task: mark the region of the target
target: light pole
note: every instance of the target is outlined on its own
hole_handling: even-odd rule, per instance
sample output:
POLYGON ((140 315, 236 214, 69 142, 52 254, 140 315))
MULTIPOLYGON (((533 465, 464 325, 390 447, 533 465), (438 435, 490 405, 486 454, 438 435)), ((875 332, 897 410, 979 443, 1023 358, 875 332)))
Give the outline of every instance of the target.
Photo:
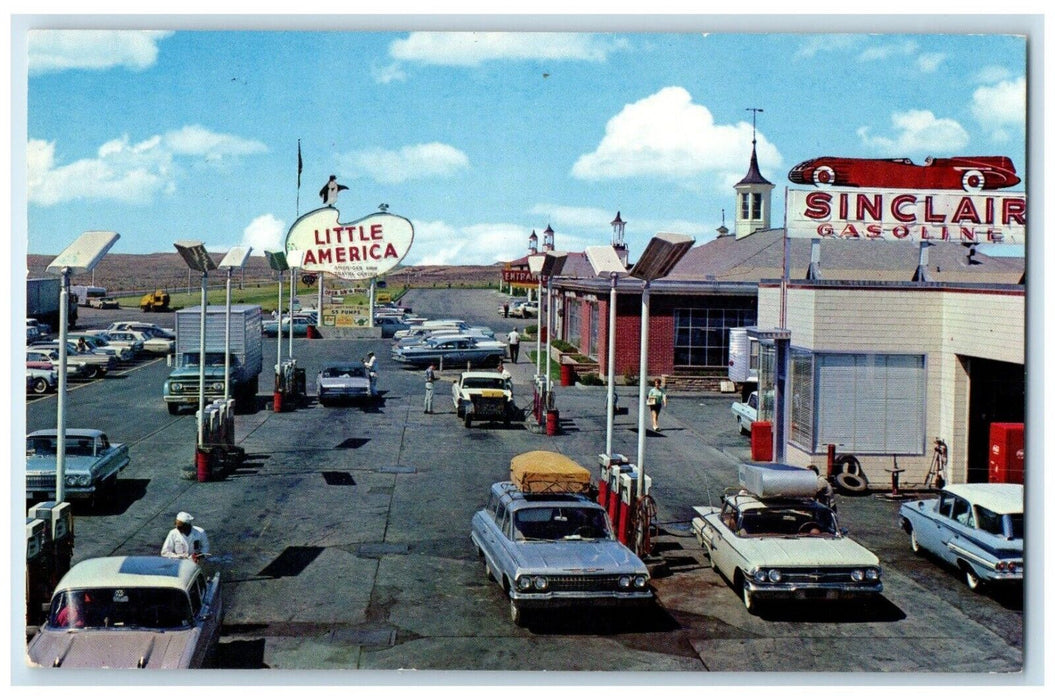
POLYGON ((200 451, 203 446, 204 440, 204 411, 206 348, 207 287, 208 272, 218 268, 207 252, 202 241, 177 241, 173 245, 189 267, 189 271, 198 271, 201 275, 201 287, 199 363, 199 394, 197 424, 197 446, 200 451))
POLYGON ((68 316, 70 275, 91 271, 119 238, 119 234, 108 231, 89 231, 84 233, 53 260, 46 269, 48 273, 61 275, 59 299, 59 358, 56 421, 56 502, 63 502, 65 494, 65 409, 67 393, 67 366, 68 316))
POLYGON ((613 447, 615 400, 614 385, 615 369, 616 309, 618 276, 627 272, 614 247, 610 246, 590 246, 584 250, 596 276, 607 275, 610 279, 608 332, 607 387, 607 404, 606 455, 611 456, 613 447))
POLYGON ((539 311, 536 338, 536 388, 539 384, 541 375, 541 336, 542 332, 541 317, 542 277, 541 271, 545 260, 545 254, 533 255, 528 257, 529 272, 538 277, 538 307, 539 311))
POLYGON ((281 408, 281 395, 282 391, 281 374, 282 328, 281 320, 282 312, 282 273, 289 269, 285 252, 281 251, 265 251, 265 255, 271 268, 277 272, 278 282, 278 299, 276 308, 277 324, 277 351, 275 371, 274 399, 274 411, 278 412, 281 408))
POLYGON ((290 322, 289 337, 289 350, 288 355, 291 360, 293 359, 293 339, 294 333, 293 326, 294 304, 296 286, 295 285, 295 270, 303 265, 304 251, 298 250, 291 250, 286 253, 287 263, 289 265, 290 281, 289 318, 290 322))
POLYGON ((230 344, 231 322, 231 289, 232 273, 234 269, 243 269, 253 248, 237 246, 230 249, 217 267, 227 270, 225 310, 225 362, 224 385, 224 397, 225 405, 230 396, 229 386, 230 370, 230 344))
POLYGON ((659 233, 650 240, 640 258, 629 271, 630 276, 643 280, 641 315, 641 341, 639 375, 637 469, 637 494, 639 499, 643 496, 645 468, 644 454, 646 430, 645 423, 648 370, 649 295, 651 282, 667 276, 680 259, 690 250, 695 240, 688 235, 673 233, 659 233))

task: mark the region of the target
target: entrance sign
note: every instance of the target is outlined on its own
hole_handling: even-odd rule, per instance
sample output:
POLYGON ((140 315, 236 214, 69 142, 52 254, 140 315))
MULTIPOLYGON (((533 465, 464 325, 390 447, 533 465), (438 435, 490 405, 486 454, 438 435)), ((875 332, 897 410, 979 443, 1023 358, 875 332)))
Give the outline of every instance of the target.
POLYGON ((506 267, 502 272, 502 281, 514 287, 523 288, 533 288, 539 284, 539 277, 526 269, 506 267))
POLYGON ((787 189, 787 237, 794 238, 905 240, 921 242, 992 243, 1026 244, 1026 195, 1021 192, 967 194, 945 191, 844 188, 826 188, 805 190, 787 189))
POLYGON ((407 255, 412 244, 414 231, 412 223, 406 218, 385 212, 374 213, 350 223, 338 223, 339 211, 333 207, 324 207, 305 214, 294 223, 286 236, 285 251, 303 251, 304 259, 300 268, 305 272, 325 272, 346 280, 358 280, 374 278, 392 269, 407 255))

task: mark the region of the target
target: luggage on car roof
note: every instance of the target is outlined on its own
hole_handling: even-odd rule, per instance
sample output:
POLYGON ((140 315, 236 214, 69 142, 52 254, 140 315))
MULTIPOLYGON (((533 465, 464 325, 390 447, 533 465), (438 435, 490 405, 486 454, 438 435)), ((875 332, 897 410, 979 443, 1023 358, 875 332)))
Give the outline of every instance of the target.
POLYGON ((589 470, 563 454, 547 451, 531 451, 513 457, 510 467, 512 483, 523 493, 528 494, 553 493, 587 493, 591 484, 591 475, 589 470))

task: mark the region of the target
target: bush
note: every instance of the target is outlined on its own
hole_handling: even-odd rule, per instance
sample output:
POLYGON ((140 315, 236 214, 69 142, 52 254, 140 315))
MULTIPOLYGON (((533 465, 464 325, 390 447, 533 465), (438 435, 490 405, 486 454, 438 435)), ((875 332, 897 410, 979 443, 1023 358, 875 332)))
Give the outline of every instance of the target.
POLYGON ((633 385, 638 382, 638 378, 637 369, 634 365, 626 369, 623 375, 624 380, 624 384, 629 385, 633 385))
POLYGON ((577 382, 586 386, 602 386, 604 383, 598 375, 594 373, 585 373, 587 374, 580 375, 577 382))
POLYGON ((552 347, 563 353, 574 353, 578 352, 578 348, 563 340, 559 339, 553 339, 551 342, 552 347))

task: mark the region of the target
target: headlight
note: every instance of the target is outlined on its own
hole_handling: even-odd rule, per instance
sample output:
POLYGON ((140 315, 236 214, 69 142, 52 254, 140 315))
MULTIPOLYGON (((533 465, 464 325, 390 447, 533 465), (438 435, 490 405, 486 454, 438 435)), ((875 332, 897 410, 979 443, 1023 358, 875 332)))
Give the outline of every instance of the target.
POLYGON ((648 580, 647 576, 640 575, 635 577, 633 583, 636 588, 644 588, 646 585, 648 580))
POLYGON ((69 486, 86 486, 90 484, 92 478, 87 474, 70 474, 66 476, 66 484, 69 486))
POLYGON ((170 387, 173 392, 178 392, 182 390, 183 388, 182 384, 178 382, 174 382, 170 384, 170 387))
POLYGON ((224 387, 223 382, 215 382, 210 385, 211 390, 218 391, 222 391, 224 387))
POLYGON ((771 582, 775 583, 779 583, 782 579, 782 575, 780 571, 776 569, 773 569, 768 572, 768 577, 771 582))
POLYGON ((865 576, 867 580, 874 581, 878 580, 879 576, 879 571, 875 569, 867 569, 865 572, 865 576))
POLYGON ((851 579, 856 582, 859 582, 863 580, 865 575, 863 570, 856 569, 851 572, 851 579))
POLYGON ((548 589, 548 582, 546 578, 542 576, 537 576, 532 579, 532 582, 536 589, 540 590, 540 591, 548 589))
POLYGON ((620 588, 629 588, 631 583, 631 577, 624 575, 625 576, 620 576, 618 580, 618 584, 620 588))
POLYGON ((532 580, 530 576, 522 576, 517 578, 516 585, 519 590, 524 591, 529 590, 532 584, 532 580))
POLYGON ((764 570, 760 570, 753 573, 747 573, 748 577, 758 581, 764 582, 766 579, 766 573, 764 570))

